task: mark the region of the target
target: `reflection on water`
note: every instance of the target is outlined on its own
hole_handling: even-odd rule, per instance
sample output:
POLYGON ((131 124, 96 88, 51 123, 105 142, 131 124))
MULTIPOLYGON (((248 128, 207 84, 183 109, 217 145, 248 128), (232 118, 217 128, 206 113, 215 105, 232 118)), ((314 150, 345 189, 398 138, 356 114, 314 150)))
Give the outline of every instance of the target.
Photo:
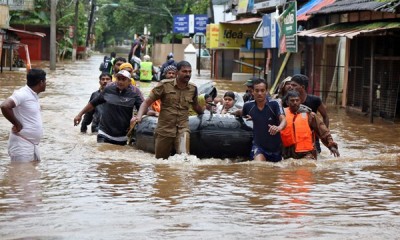
POLYGON ((279 172, 278 180, 277 180, 279 187, 277 187, 280 191, 282 202, 278 205, 287 206, 281 209, 282 211, 282 217, 294 218, 298 217, 302 217, 307 215, 307 210, 306 206, 310 205, 309 198, 310 187, 315 183, 312 172, 306 168, 301 168, 291 171, 283 171, 279 172))
MULTIPOLYGON (((177 155, 166 161, 155 159, 153 155, 128 146, 116 146, 108 144, 97 144, 95 134, 81 134, 78 127, 73 127, 73 118, 89 100, 90 94, 98 88, 98 65, 103 56, 94 56, 86 62, 78 61, 48 73, 47 91, 40 96, 45 132, 41 146, 43 161, 38 164, 27 163, 21 164, 10 163, 6 147, 10 125, 1 115, 0 120, 0 188, 0 239, 24 238, 29 239, 203 239, 286 238, 337 239, 396 239, 400 234, 400 153, 400 125, 377 120, 371 125, 365 117, 348 114, 341 108, 329 107, 333 137, 340 144, 341 158, 333 158, 325 148, 318 161, 289 159, 279 163, 235 162, 235 159, 199 159, 194 156, 177 155)), ((5 99, 16 88, 25 84, 25 72, 0 73, 0 98, 5 99)), ((216 84, 221 96, 227 89, 244 93, 243 84, 217 79, 216 84)), ((139 83, 145 97, 155 83, 139 83)))
POLYGON ((36 162, 26 163, 18 163, 12 162, 7 165, 1 180, 0 186, 2 186, 0 193, 1 206, 0 209, 1 212, 19 212, 23 213, 34 212, 38 205, 40 205, 42 201, 42 191, 40 183, 40 173, 36 162))

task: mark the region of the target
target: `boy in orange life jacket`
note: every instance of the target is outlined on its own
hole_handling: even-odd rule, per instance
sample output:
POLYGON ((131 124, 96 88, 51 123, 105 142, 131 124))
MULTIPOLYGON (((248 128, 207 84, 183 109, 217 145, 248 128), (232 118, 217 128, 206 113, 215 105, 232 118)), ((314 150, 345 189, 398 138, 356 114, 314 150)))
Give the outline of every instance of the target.
POLYGON ((284 99, 289 107, 285 108, 285 111, 287 124, 286 128, 281 131, 281 135, 283 146, 282 154, 284 158, 295 158, 293 159, 306 158, 317 159, 316 150, 314 144, 314 137, 313 132, 320 138, 322 142, 331 152, 336 157, 340 156, 337 143, 334 142, 329 130, 326 126, 323 121, 318 118, 307 106, 300 104, 300 96, 298 92, 292 90, 289 91, 284 99))

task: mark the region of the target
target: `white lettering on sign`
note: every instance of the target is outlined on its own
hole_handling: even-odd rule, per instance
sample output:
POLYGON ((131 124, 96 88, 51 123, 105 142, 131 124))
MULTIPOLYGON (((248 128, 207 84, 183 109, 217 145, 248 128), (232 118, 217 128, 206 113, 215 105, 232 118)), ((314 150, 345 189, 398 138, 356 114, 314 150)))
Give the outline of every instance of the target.
POLYGON ((293 24, 295 20, 294 19, 294 14, 292 13, 288 14, 284 19, 284 24, 293 24))
POLYGON ((262 28, 263 30, 263 36, 267 36, 271 35, 270 27, 268 26, 262 28))

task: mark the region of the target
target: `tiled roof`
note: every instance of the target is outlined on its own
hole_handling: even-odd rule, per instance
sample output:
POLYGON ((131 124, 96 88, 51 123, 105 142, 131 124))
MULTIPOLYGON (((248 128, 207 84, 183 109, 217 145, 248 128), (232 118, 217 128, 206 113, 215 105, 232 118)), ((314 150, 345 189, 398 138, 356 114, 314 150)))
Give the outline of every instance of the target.
POLYGON ((365 11, 375 11, 392 12, 396 12, 396 8, 400 5, 400 0, 337 0, 336 2, 330 5, 324 7, 317 11, 311 14, 321 14, 336 13, 342 12, 365 11))

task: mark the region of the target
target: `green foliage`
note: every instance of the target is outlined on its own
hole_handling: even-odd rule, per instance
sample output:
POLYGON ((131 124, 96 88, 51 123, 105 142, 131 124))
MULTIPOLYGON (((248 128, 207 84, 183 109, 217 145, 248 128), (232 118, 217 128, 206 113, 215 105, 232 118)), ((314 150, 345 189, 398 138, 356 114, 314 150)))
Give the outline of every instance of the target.
POLYGON ((48 6, 47 1, 43 0, 35 0, 34 10, 32 11, 10 11, 10 18, 11 16, 10 24, 39 24, 43 25, 50 24, 50 6, 48 6))
POLYGON ((163 36, 163 41, 170 42, 172 38, 171 34, 173 25, 173 15, 182 14, 205 14, 209 5, 209 0, 120 0, 117 7, 115 4, 110 5, 110 2, 103 0, 98 2, 100 8, 98 12, 96 13, 99 20, 96 23, 96 36, 99 44, 101 41, 108 42, 108 38, 114 38, 118 41, 125 39, 133 39, 135 34, 143 34, 144 25, 148 26, 148 29, 153 36, 163 36))
MULTIPOLYGON (((59 56, 68 56, 71 51, 72 53, 72 40, 68 36, 68 27, 74 25, 75 9, 75 0, 57 0, 57 7, 56 15, 57 23, 57 30, 63 29, 64 35, 58 43, 59 56)), ((33 11, 10 11, 11 21, 10 19, 10 24, 41 25, 50 26, 50 0, 35 0, 33 11)), ((79 0, 78 23, 78 45, 84 45, 86 40, 87 28, 87 20, 90 12, 88 11, 89 7, 89 1, 85 0, 79 0)))
MULTIPOLYGON (((133 40, 135 34, 143 34, 145 24, 153 37, 163 37, 164 42, 171 42, 172 37, 173 15, 184 14, 205 14, 209 5, 209 0, 96 0, 97 10, 94 15, 95 21, 94 29, 97 45, 99 45, 103 42, 108 45, 115 44, 116 41, 121 42, 125 39, 129 39, 133 40)), ((10 11, 11 24, 27 24, 50 25, 50 0, 34 0, 34 11, 10 11)), ((58 43, 59 49, 63 49, 63 54, 66 56, 72 47, 72 43, 68 36, 68 27, 74 25, 75 7, 75 0, 57 0, 57 29, 64 31, 65 35, 58 43)), ((78 45, 85 44, 87 31, 87 22, 90 12, 90 4, 89 0, 79 0, 78 45)), ((175 35, 175 39, 179 39, 180 35, 175 35)))
POLYGON ((162 43, 171 43, 171 42, 173 38, 176 39, 180 39, 180 40, 184 37, 180 34, 177 34, 169 33, 165 35, 162 39, 162 43))
POLYGON ((191 13, 196 14, 206 14, 209 7, 209 3, 211 3, 207 0, 203 0, 201 1, 197 1, 192 5, 191 9, 191 13))
POLYGON ((62 60, 66 57, 68 57, 72 56, 72 48, 73 42, 72 44, 72 39, 65 35, 61 41, 59 41, 57 48, 58 46, 58 55, 61 60, 62 60))

